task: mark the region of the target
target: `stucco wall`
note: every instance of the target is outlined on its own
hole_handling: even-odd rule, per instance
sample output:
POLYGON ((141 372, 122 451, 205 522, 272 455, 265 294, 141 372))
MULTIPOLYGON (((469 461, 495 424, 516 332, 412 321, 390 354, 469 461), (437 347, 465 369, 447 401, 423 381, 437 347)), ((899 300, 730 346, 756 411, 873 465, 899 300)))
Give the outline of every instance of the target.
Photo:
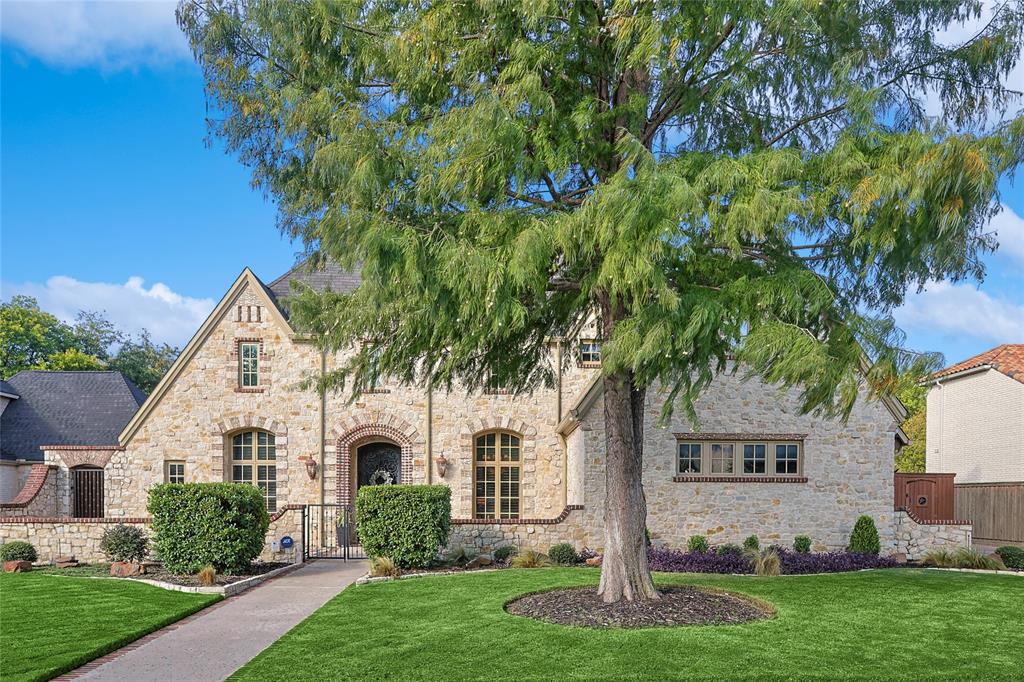
POLYGON ((956 483, 1024 481, 1024 384, 992 369, 944 381, 930 387, 927 398, 927 426, 926 471, 957 474, 956 483))

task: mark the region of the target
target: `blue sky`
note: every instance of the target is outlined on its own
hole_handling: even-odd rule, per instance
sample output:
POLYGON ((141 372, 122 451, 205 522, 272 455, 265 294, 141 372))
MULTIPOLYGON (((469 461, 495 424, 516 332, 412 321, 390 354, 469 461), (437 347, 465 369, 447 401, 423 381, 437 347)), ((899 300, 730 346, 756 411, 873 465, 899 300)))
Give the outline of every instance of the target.
MULTIPOLYGON (((157 339, 179 345, 185 342, 246 264, 267 282, 291 266, 302 246, 285 241, 276 228, 274 206, 249 184, 249 172, 218 147, 205 144, 203 80, 173 22, 173 3, 30 3, 4 2, 0 40, 0 297, 26 292, 37 297, 45 309, 70 319, 79 308, 100 309, 126 329, 148 328, 157 339)), ((952 363, 1003 342, 1024 342, 1024 200, 1024 178, 1002 186, 1005 211, 994 221, 1004 247, 986 259, 989 270, 985 283, 935 283, 896 313, 911 348, 942 351, 952 363)), ((1024 67, 1014 74, 1024 81, 1024 67)))

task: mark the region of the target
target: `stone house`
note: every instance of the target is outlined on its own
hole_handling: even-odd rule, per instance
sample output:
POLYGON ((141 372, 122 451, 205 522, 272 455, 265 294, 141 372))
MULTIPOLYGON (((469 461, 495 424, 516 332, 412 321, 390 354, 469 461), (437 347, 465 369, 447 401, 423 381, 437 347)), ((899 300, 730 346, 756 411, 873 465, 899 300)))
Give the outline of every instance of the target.
MULTIPOLYGON (((268 544, 286 534, 302 537, 302 509, 309 505, 350 505, 360 485, 428 482, 452 487, 453 543, 486 550, 505 543, 545 549, 558 540, 598 549, 603 545, 604 452, 599 340, 591 329, 578 338, 549 340, 554 384, 522 397, 503 391, 434 391, 384 382, 354 399, 300 388, 301 381, 346 359, 323 354, 289 322, 285 300, 295 279, 336 292, 358 287, 359 275, 332 266, 312 273, 301 264, 267 285, 245 268, 147 400, 120 433, 118 447, 103 456, 103 520, 145 523, 148 488, 163 482, 232 481, 260 486, 273 519, 268 544)), ((644 457, 649 530, 654 542, 683 547, 689 535, 706 534, 712 543, 738 542, 754 533, 767 543, 789 544, 797 534, 811 535, 818 550, 843 548, 860 513, 875 517, 884 546, 895 551, 902 518, 893 507, 894 452, 906 438, 898 426, 906 413, 896 401, 859 402, 847 423, 800 413, 797 395, 728 372, 720 376, 698 402, 699 430, 678 413, 665 428, 657 423, 662 403, 656 390, 649 392, 644 457)), ((332 533, 306 527, 307 552, 332 542, 332 533)), ((0 539, 20 533, 0 519, 0 539)))

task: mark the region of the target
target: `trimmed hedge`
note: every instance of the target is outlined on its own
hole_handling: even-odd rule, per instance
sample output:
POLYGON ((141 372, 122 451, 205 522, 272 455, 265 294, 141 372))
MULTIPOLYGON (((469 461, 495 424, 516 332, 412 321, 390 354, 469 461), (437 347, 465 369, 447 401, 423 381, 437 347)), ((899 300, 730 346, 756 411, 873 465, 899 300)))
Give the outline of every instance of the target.
POLYGON ((447 544, 450 528, 451 511, 450 488, 444 485, 378 485, 360 487, 356 499, 356 511, 358 534, 364 551, 371 557, 388 556, 401 568, 427 567, 435 560, 441 547, 447 544))
POLYGON ((875 523, 871 517, 867 515, 861 515, 856 522, 852 532, 850 541, 847 551, 851 552, 878 555, 881 549, 879 535, 875 523))
POLYGON ((555 565, 570 566, 580 563, 579 556, 574 547, 571 543, 562 542, 554 545, 549 549, 548 556, 555 565))
POLYGON ((15 540, 0 545, 0 562, 13 561, 26 561, 35 562, 38 558, 36 550, 31 543, 25 541, 15 540))
POLYGON ((219 573, 234 574, 245 572, 262 550, 269 525, 269 517, 261 490, 251 485, 228 483, 157 484, 149 493, 148 509, 151 514, 155 548, 168 570, 178 574, 195 574, 207 565, 213 565, 219 573))
POLYGON ((1024 548, 1013 546, 1001 546, 994 551, 1001 559, 1007 568, 1014 569, 1024 570, 1024 548))

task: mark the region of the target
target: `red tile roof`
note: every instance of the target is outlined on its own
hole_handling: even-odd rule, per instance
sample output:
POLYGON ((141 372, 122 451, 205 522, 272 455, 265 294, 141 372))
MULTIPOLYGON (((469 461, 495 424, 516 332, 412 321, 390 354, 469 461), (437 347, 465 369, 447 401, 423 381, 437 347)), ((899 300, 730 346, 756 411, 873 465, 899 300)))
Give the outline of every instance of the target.
POLYGON ((980 367, 989 367, 1006 375, 1024 384, 1024 344, 1004 344, 946 368, 932 375, 932 379, 942 378, 980 367))

